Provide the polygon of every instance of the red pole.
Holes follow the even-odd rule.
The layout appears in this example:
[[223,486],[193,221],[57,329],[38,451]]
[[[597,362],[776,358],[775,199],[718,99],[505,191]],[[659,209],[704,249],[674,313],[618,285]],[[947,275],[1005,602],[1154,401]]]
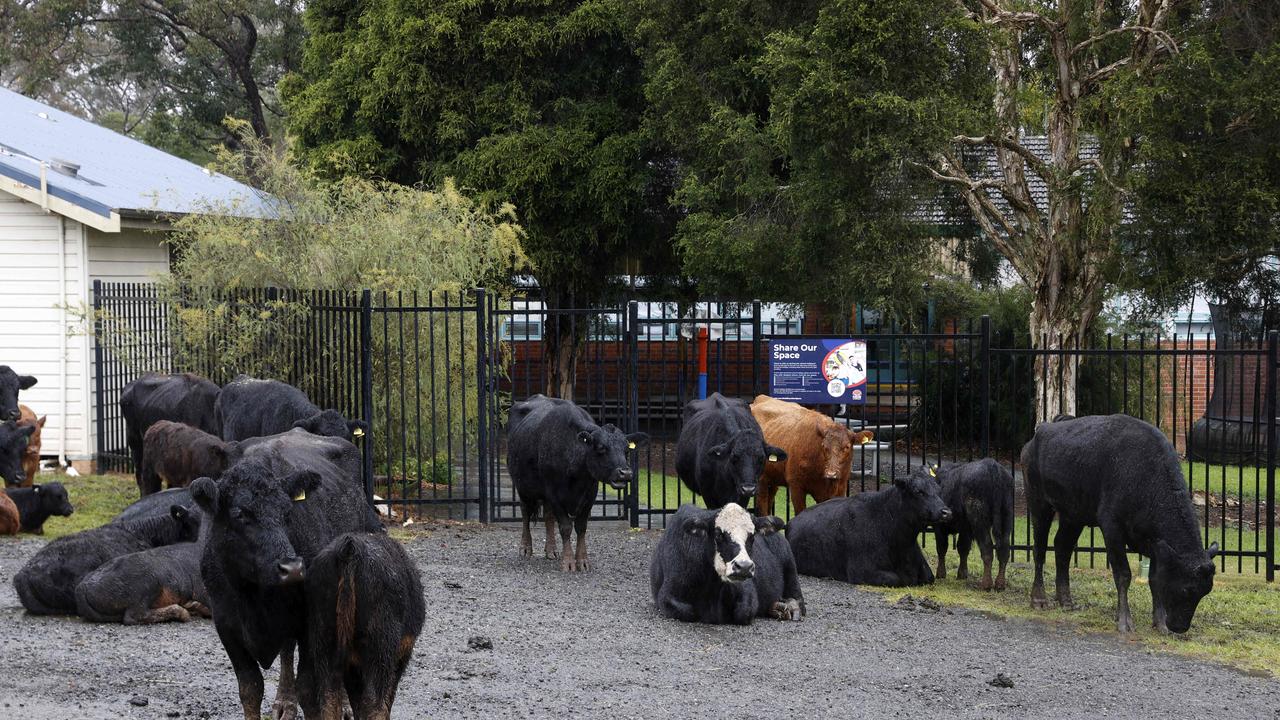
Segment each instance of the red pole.
[[698,328],[697,335],[698,369],[698,384],[697,382],[698,399],[705,399],[707,395],[707,371],[708,339],[709,335],[707,327],[703,326]]

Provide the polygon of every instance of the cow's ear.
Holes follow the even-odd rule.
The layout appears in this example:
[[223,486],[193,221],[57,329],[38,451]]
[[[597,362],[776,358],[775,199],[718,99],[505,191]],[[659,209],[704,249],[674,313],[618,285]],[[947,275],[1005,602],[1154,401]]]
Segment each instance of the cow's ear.
[[294,428],[300,428],[305,430],[308,432],[313,432],[312,424],[316,416],[305,418],[295,421],[292,426]]
[[19,427],[19,434],[24,437],[28,438],[35,433],[39,426],[34,424],[29,425],[24,425]]
[[899,475],[895,475],[893,482],[894,486],[900,489],[903,489],[907,488],[907,481],[905,476]]
[[45,426],[48,415],[40,417],[36,424],[37,427],[42,428]]
[[626,434],[626,438],[628,445],[628,449],[635,449],[646,446],[649,442],[650,438],[646,433],[640,432]]
[[41,485],[37,484],[35,484],[31,486],[33,493],[38,495],[40,493]]
[[783,462],[787,460],[787,454],[783,449],[770,445],[765,446],[766,457],[769,462]]
[[768,516],[764,517],[756,517],[754,520],[756,534],[763,535],[770,535],[782,530],[785,526],[784,521],[775,516]]
[[305,500],[306,493],[315,489],[321,483],[319,474],[311,470],[301,470],[293,473],[285,478],[282,484],[287,494],[296,501]]
[[360,438],[365,436],[369,429],[369,424],[361,420],[350,420],[346,422],[350,435],[354,438]]
[[192,482],[190,486],[190,494],[200,508],[209,516],[215,515],[218,508],[218,487],[216,481],[208,477],[201,477]]
[[33,376],[18,376],[19,389],[24,390],[28,389],[37,383],[37,379]]
[[590,443],[591,439],[591,431],[587,430],[583,430],[578,433],[577,437],[580,442],[585,443]]
[[188,509],[184,506],[175,504],[170,506],[170,514],[173,519],[179,522],[184,521],[189,515]]
[[722,457],[729,451],[728,443],[721,443],[710,448],[709,453],[716,457]]
[[1219,552],[1219,546],[1217,542],[1213,542],[1207,549],[1208,557],[1211,561]]

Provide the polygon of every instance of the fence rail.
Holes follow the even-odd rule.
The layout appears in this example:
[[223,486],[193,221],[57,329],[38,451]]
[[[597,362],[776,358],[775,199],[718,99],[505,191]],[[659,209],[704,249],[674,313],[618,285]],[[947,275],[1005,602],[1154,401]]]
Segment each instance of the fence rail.
[[[1010,468],[1017,480],[1016,552],[1028,553],[1031,539],[1018,454],[1040,417],[1054,414],[1036,388],[1054,358],[1077,366],[1077,414],[1127,413],[1161,428],[1183,456],[1186,479],[1201,519],[1204,542],[1221,544],[1220,568],[1275,576],[1276,377],[1280,369],[1275,337],[1212,342],[1206,337],[1105,336],[1096,345],[1039,350],[993,335],[989,318],[911,333],[890,325],[843,335],[800,335],[804,320],[766,315],[760,302],[679,304],[630,300],[596,308],[552,308],[534,292],[499,297],[482,291],[417,293],[276,290],[167,294],[152,284],[95,283],[95,417],[100,469],[131,471],[119,401],[126,384],[145,372],[197,372],[223,384],[241,373],[284,380],[301,388],[317,403],[363,420],[372,428],[363,441],[365,490],[401,514],[503,521],[519,519],[519,504],[505,466],[505,416],[511,404],[537,393],[571,394],[597,421],[650,434],[652,442],[633,456],[633,485],[624,493],[601,488],[593,516],[657,528],[683,503],[698,501],[675,473],[674,458],[684,405],[698,393],[696,327],[707,327],[707,390],[747,399],[768,391],[767,341],[774,339],[857,337],[869,343],[867,403],[837,409],[836,421],[875,432],[877,441],[856,451],[852,464],[849,492],[875,490],[922,463],[962,462],[991,455]],[[1106,563],[1100,536],[1093,530],[1076,555],[1078,563]],[[553,347],[571,338],[577,355],[554,354]],[[775,505],[788,517],[792,506],[784,488]],[[576,369],[571,387],[562,376],[570,363]]]

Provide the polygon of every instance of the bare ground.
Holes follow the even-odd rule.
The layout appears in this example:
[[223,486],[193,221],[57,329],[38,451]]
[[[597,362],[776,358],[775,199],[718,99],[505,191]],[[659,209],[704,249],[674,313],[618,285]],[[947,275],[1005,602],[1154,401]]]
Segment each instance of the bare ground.
[[[1116,637],[1087,635],[1046,623],[1002,620],[967,611],[904,609],[846,584],[803,578],[809,614],[801,624],[761,620],[746,628],[687,625],[656,616],[646,579],[650,552],[659,534],[595,525],[591,552],[597,569],[584,575],[562,575],[550,560],[518,558],[516,526],[436,524],[405,543],[422,570],[429,616],[396,703],[396,718],[573,718],[832,717],[1044,717],[1280,718],[1280,680],[1250,676],[1225,667],[1150,652]],[[74,618],[27,617],[10,585],[13,575],[41,540],[0,541],[0,634],[5,680],[0,686],[0,718],[87,718],[240,717],[234,678],[210,621],[140,628],[89,624]],[[492,650],[471,650],[467,639],[478,634],[492,639]],[[1013,688],[993,687],[989,682],[1000,672],[1012,679]],[[135,695],[147,698],[145,707],[129,703]]]

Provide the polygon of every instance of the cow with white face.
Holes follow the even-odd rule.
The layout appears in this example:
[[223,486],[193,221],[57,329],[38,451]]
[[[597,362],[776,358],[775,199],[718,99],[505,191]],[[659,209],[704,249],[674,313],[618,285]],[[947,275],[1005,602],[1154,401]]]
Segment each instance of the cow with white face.
[[705,510],[692,505],[683,505],[671,519],[655,551],[651,566],[651,587],[658,610],[665,616],[688,622],[750,624],[755,617],[770,617],[782,620],[799,620],[805,611],[794,559],[788,543],[778,532],[784,525],[778,517],[754,517],[738,504],[730,503],[719,509]]

